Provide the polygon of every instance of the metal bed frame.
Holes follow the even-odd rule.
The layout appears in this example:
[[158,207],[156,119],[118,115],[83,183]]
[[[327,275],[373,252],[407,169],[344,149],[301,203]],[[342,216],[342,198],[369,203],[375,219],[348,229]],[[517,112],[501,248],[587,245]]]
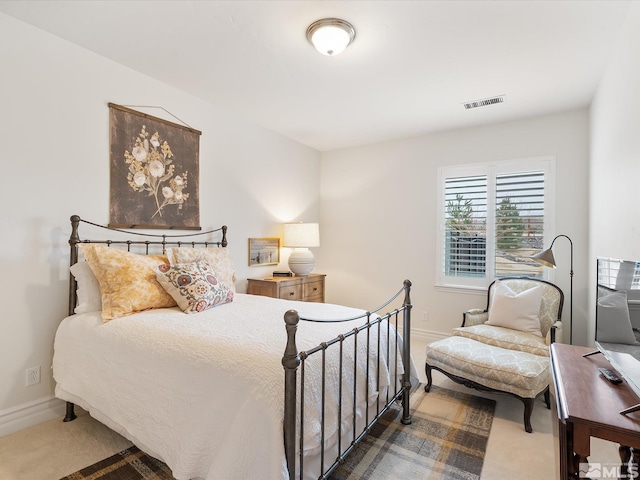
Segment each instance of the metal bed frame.
[[[359,316],[337,320],[328,320],[303,318],[293,309],[284,314],[287,341],[282,361],[285,376],[283,434],[286,459],[290,480],[302,477],[304,462],[304,420],[305,365],[310,356],[320,355],[322,372],[320,462],[319,480],[325,480],[339,466],[379,419],[395,402],[401,402],[402,408],[401,424],[411,424],[409,400],[411,385],[410,327],[412,306],[410,298],[411,281],[405,280],[401,289],[381,306]],[[69,239],[70,251],[70,266],[78,262],[78,243],[93,243],[125,246],[128,252],[134,247],[142,249],[144,254],[149,254],[151,250],[161,250],[164,254],[167,247],[204,248],[211,246],[227,247],[227,226],[204,232],[176,235],[140,233],[101,225],[82,219],[76,214],[70,217],[72,231]],[[380,384],[380,357],[385,354],[387,359],[395,358],[395,363],[389,366],[393,379],[401,378],[400,382],[394,380],[387,388],[385,399],[377,398],[373,418],[369,418],[373,405],[369,404],[369,384],[366,380],[366,399],[364,428],[357,429],[356,400],[357,382],[354,382],[353,392],[346,392],[352,396],[353,406],[351,442],[346,446],[342,445],[343,430],[341,424],[342,399],[343,349],[345,340],[353,336],[354,356],[354,379],[356,374],[357,354],[359,333],[366,330],[366,379],[370,375],[369,357],[374,351],[377,356],[376,386]],[[339,350],[339,378],[337,455],[329,467],[325,469],[325,424],[326,390],[325,386],[326,354],[330,348]],[[300,321],[317,322],[347,322],[361,319],[364,324],[306,351],[298,352],[296,344],[296,332]],[[81,240],[79,233],[80,222],[109,231],[144,237],[136,240]],[[77,281],[70,274],[69,287],[69,315],[73,315],[77,300]],[[403,294],[402,306],[384,314],[377,314],[397,299]],[[74,404],[67,401],[65,422],[75,420]],[[216,241],[183,241],[184,237],[197,237],[204,238],[208,235],[221,237]],[[391,335],[392,322],[397,333],[402,326],[402,345],[399,345],[398,335]],[[386,329],[386,345],[381,345],[381,329]],[[377,333],[375,342],[371,340],[372,328]],[[404,367],[400,375],[398,371],[400,359]],[[300,392],[300,403],[297,398],[298,388]]]

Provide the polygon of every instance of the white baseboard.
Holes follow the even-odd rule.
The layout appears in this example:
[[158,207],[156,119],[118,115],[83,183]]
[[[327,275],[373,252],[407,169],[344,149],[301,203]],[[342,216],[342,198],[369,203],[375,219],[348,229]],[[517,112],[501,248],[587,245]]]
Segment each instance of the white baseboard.
[[450,336],[449,334],[445,334],[441,332],[422,329],[415,328],[411,328],[411,333],[412,339],[429,344],[430,343]]
[[38,400],[26,403],[0,412],[0,438],[10,434],[52,419],[57,418],[61,421],[65,414],[65,402],[51,395]]

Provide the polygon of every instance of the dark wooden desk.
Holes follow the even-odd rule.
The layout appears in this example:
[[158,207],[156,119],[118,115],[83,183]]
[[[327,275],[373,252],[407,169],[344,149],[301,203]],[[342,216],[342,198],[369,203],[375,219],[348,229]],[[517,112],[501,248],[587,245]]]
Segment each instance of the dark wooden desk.
[[606,359],[600,354],[582,357],[595,349],[556,343],[551,344],[551,365],[559,419],[560,475],[561,480],[573,479],[578,477],[580,463],[586,463],[590,453],[590,437],[595,437],[624,445],[620,450],[621,458],[629,457],[629,446],[635,449],[635,462],[640,451],[640,411],[621,416],[620,411],[638,403],[638,398],[625,382],[619,385],[612,384],[602,377],[597,367],[612,368]]

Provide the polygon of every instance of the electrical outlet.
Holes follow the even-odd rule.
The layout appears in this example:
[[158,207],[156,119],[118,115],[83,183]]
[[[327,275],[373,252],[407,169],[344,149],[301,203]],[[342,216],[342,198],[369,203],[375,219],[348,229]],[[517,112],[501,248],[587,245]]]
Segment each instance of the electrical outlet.
[[427,311],[422,311],[422,320],[423,322],[427,322],[428,318],[428,316]]
[[26,386],[30,386],[35,385],[40,383],[41,379],[41,366],[30,368],[26,370]]

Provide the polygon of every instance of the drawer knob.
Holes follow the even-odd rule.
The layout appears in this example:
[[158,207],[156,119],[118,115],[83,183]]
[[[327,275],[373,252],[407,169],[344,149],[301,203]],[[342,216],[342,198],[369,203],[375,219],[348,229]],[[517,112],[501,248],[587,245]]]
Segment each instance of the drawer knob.
[[294,292],[290,292],[289,294],[290,296],[294,296]]

